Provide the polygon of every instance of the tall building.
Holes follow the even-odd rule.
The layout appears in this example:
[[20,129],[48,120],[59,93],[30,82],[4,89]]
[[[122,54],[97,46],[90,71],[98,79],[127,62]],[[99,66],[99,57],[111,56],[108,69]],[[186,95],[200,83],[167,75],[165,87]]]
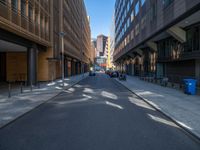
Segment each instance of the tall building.
[[104,54],[106,46],[107,39],[108,37],[103,35],[99,35],[97,38],[97,56],[99,57],[100,56],[104,56]]
[[90,59],[91,40],[90,35],[90,28],[86,10],[83,0],[58,0],[60,1],[52,0],[0,0],[0,73],[0,82],[7,81],[28,81],[29,84],[34,84],[38,81],[47,81],[61,77],[61,65],[62,43],[62,39],[60,35],[61,31],[65,33],[63,42],[65,61],[65,76],[69,76],[81,73],[81,67],[87,70]]
[[106,43],[106,49],[105,56],[107,60],[107,67],[106,65],[107,69],[108,69],[112,68],[111,61],[111,39],[109,35]]
[[115,43],[115,18],[114,14],[113,14],[111,26],[110,31],[110,60],[112,68],[114,68],[114,57]]
[[92,62],[94,65],[94,63],[96,56],[96,39],[92,39],[91,42],[91,56]]
[[198,0],[189,1],[185,0],[134,0],[116,0],[115,7],[115,44],[114,61],[118,64],[118,68],[122,70],[126,70],[127,73],[131,75],[153,76],[160,77],[168,77],[170,81],[177,82],[182,82],[182,78],[190,77],[200,79],[200,5],[200,1]]

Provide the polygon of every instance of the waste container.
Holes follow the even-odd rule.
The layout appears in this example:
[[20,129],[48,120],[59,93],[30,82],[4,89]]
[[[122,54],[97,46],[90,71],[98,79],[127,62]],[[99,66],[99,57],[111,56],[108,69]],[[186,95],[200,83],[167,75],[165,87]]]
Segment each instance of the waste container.
[[196,87],[197,81],[193,79],[184,79],[184,83],[185,87],[184,85],[185,89],[185,93],[187,94],[194,95],[196,94]]

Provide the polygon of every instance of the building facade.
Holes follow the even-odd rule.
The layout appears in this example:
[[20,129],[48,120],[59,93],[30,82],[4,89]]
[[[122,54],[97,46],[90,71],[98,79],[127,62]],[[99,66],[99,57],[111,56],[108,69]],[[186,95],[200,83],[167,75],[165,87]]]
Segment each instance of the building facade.
[[96,63],[95,62],[96,54],[96,39],[92,39],[91,44],[91,54],[92,64]]
[[112,68],[113,70],[115,68],[114,63],[114,57],[115,43],[115,15],[113,15],[112,20],[110,31],[110,60]]
[[108,36],[106,44],[106,47],[104,56],[105,56],[107,60],[107,64],[106,68],[109,69],[113,68],[112,67],[111,60],[111,40],[110,36]]
[[191,1],[185,0],[116,0],[115,9],[115,45],[114,60],[118,67],[118,69],[124,70],[131,75],[163,77],[168,77],[171,82],[182,82],[183,79],[188,77],[195,78],[199,81],[200,77],[200,5],[200,0],[195,0]]
[[97,57],[102,56],[104,56],[104,54],[106,46],[107,39],[108,37],[103,35],[99,35],[97,38]]
[[83,0],[76,0],[78,1],[68,0],[51,1],[49,0],[0,0],[0,77],[0,82],[9,81],[28,81],[29,84],[35,84],[39,81],[44,81],[53,80],[61,77],[61,64],[62,40],[59,32],[65,32],[64,41],[65,71],[65,76],[69,76],[81,73],[81,68],[87,70],[90,59],[91,40],[90,37],[90,28],[86,10]]

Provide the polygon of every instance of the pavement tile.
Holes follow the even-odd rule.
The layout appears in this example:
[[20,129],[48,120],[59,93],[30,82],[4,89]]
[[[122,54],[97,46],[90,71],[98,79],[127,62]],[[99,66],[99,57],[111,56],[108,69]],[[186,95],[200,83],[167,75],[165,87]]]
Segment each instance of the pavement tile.
[[[52,98],[57,95],[61,92],[63,91],[60,85],[61,84],[61,80],[57,80],[52,83],[45,83],[41,84],[40,88],[36,88],[31,92],[29,88],[24,88],[22,94],[20,94],[20,90],[18,89],[12,89],[12,97],[8,99],[8,94],[2,90],[0,92],[0,128],[19,117],[28,112]],[[80,75],[65,79],[65,88],[68,88],[80,81],[88,76],[87,72],[86,74],[82,75]]]
[[140,78],[129,76],[127,76],[127,81],[119,81],[117,78],[116,80],[125,86],[130,90],[144,99],[150,103],[158,109],[170,117],[175,121],[180,124],[180,125],[193,133],[197,136],[200,137],[200,96],[197,95],[193,96],[184,94],[184,92],[179,90],[161,86],[156,84],[147,82],[139,79]]

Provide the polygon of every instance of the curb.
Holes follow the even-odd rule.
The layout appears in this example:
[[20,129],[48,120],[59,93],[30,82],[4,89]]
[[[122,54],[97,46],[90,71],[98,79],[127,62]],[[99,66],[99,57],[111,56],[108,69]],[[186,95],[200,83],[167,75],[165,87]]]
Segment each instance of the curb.
[[150,106],[163,115],[174,123],[179,127],[180,127],[181,131],[182,131],[188,136],[194,140],[196,142],[200,144],[200,137],[193,132],[183,126],[179,123],[173,118],[169,115],[163,111],[162,111],[150,103],[148,99],[144,98],[133,91],[119,81],[117,80],[119,79],[115,79],[115,81],[124,87],[129,91],[138,97]]
[[[4,125],[0,126],[0,130],[10,125],[19,119],[27,115],[32,112],[36,109],[37,109],[48,102],[49,102],[55,98],[56,97],[60,95],[63,91],[63,90],[59,92],[57,94],[50,98],[46,100],[40,104],[35,107],[34,107],[28,111],[20,115],[14,119],[10,121]],[[65,89],[64,90],[66,90],[74,86],[82,81],[88,77],[87,74],[85,77],[76,82]]]

